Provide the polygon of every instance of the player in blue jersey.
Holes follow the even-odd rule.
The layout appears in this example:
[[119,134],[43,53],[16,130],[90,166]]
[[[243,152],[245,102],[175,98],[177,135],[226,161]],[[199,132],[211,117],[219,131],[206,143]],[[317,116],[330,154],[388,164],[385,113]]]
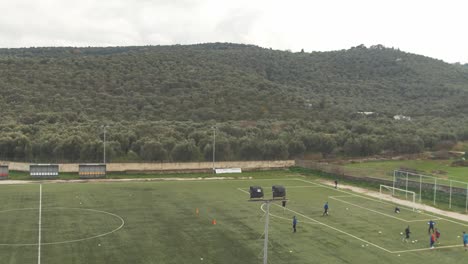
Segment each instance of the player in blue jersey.
[[434,232],[434,227],[436,223],[434,221],[430,220],[428,223],[429,227],[428,232],[429,235],[431,233],[431,229],[433,234]]
[[293,225],[293,232],[296,233],[296,230],[297,220],[296,216],[293,216],[293,223],[292,221]]
[[328,217],[328,212],[329,206],[327,201],[324,206],[324,211],[322,216],[323,216],[327,215]]
[[465,230],[463,233],[463,242],[465,250],[466,252],[468,249],[468,234],[466,234]]

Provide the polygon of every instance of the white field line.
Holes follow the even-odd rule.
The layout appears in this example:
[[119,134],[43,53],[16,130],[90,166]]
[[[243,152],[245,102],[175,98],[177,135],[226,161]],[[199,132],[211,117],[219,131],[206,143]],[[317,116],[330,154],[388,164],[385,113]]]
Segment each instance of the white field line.
[[38,264],[42,263],[41,262],[41,236],[42,214],[42,184],[40,184],[40,189],[39,214],[39,219],[38,224],[39,228],[38,239]]
[[[358,197],[369,200],[389,205],[395,205],[390,203],[389,203],[381,201],[382,200],[375,199],[361,195],[356,194],[345,191],[344,190],[336,189],[335,188],[330,186],[322,185],[323,186],[326,188],[334,190],[340,192],[348,194],[352,196]],[[423,214],[433,218],[438,218],[438,220],[442,220],[454,223],[463,226],[468,227],[468,225],[463,223],[458,222],[453,220],[437,216],[437,215],[425,213],[426,212],[421,212],[421,214]],[[296,180],[316,185],[321,185],[317,183],[297,178],[296,179]],[[413,209],[402,206],[401,208],[409,211],[413,211]]]
[[[283,217],[275,215],[271,213],[270,212],[270,216],[272,216],[276,218],[283,219],[289,221],[290,221],[290,219]],[[260,207],[261,211],[263,211],[265,214],[266,212],[263,208],[263,207],[265,203],[262,203]],[[236,189],[245,193],[249,194],[250,193],[240,188],[238,188]],[[314,222],[306,222],[304,223],[317,224]],[[314,185],[313,187],[315,187]]]
[[408,250],[394,251],[391,253],[405,253],[410,252],[425,251],[438,249],[451,248],[457,247],[461,247],[464,245],[449,245],[447,246],[442,246],[434,247],[433,249],[429,248],[413,249]]
[[332,197],[337,198],[341,198],[354,197],[353,195],[340,195],[338,196],[329,196]]
[[[285,209],[290,211],[305,218],[313,221],[319,224],[327,227],[334,230],[349,236],[373,246],[378,248],[389,253],[393,253],[393,252],[387,249],[377,245],[371,242],[358,237],[339,229],[331,226],[319,221],[300,213],[296,211],[292,210],[288,208],[285,208]],[[282,206],[275,204],[274,204],[273,205],[280,207]]]
[[[401,218],[388,214],[384,213],[371,209],[365,207],[349,202],[338,199],[336,196],[329,196],[329,198],[333,199],[340,202],[354,206],[369,211],[386,216],[392,218],[405,222],[412,222],[427,221],[431,220],[431,219],[415,220],[408,220]],[[440,218],[436,219],[433,219],[434,220],[439,220]]]
[[[270,212],[270,216],[272,216],[276,218],[281,219],[288,221],[291,221],[292,223],[292,219],[287,218],[275,215],[271,213]],[[313,224],[317,224],[319,223],[308,221],[300,221],[303,223]],[[263,211],[265,214],[266,212],[263,207],[265,204],[266,203],[262,203],[260,207],[261,211]]]
[[[125,220],[119,215],[104,211],[92,209],[80,208],[76,208],[70,207],[72,208],[58,207],[46,208],[46,210],[78,210],[94,212],[105,214],[118,218],[121,222],[120,226],[108,232],[88,237],[84,238],[70,240],[54,242],[49,242],[45,243],[41,242],[40,245],[55,245],[71,243],[84,241],[93,239],[106,236],[113,233],[118,231],[123,228],[125,224]],[[17,244],[0,244],[0,246],[38,246],[40,243],[19,243]],[[16,209],[6,210],[0,211],[0,213],[14,211],[33,210],[37,210],[37,208],[24,208],[22,209]]]
[[231,181],[273,181],[277,180],[286,181],[296,181],[297,178],[271,179],[259,179],[244,177],[240,178],[226,177],[207,177],[205,178],[199,177],[195,178],[142,178],[120,179],[84,179],[62,180],[36,180],[32,181],[26,180],[0,180],[0,186],[5,185],[19,185],[45,183],[51,184],[58,183],[67,183],[71,184],[76,183],[91,183],[95,184],[104,183],[125,183],[158,182],[211,182],[218,181],[222,182]]
[[[284,209],[294,213],[312,221],[318,224],[322,225],[339,232],[371,245],[375,247],[384,251],[392,254],[401,253],[416,251],[421,251],[430,250],[432,249],[428,248],[416,249],[410,250],[392,251],[382,247],[373,243],[360,238],[344,231],[326,224],[314,219],[307,216],[296,211],[292,210],[288,208],[284,208]],[[381,201],[368,198],[364,196],[354,194],[346,192],[347,191],[337,190],[338,191],[349,194],[345,196],[355,196],[364,198],[372,200],[377,202],[381,202]],[[447,246],[437,247],[433,249],[432,250],[437,249],[447,248],[454,247],[458,247],[461,245],[450,245],[452,246]],[[311,182],[306,181],[301,179],[295,179],[302,181],[310,183],[315,185],[319,185],[319,184]],[[248,194],[250,193],[240,188],[237,188],[238,190]],[[283,208],[282,206],[275,204],[273,205]],[[335,190],[337,189],[330,187],[329,187],[328,188]],[[326,186],[322,186],[326,188],[328,187]],[[333,196],[336,197],[338,196]]]
[[[414,249],[407,250],[393,251],[387,249],[370,242],[353,235],[337,228],[333,227],[314,219],[295,211],[288,208],[285,208],[285,209],[295,213],[302,216],[303,217],[311,220],[318,223],[318,224],[322,225],[339,232],[354,238],[361,241],[378,248],[382,250],[392,254],[419,251],[433,250],[447,248],[460,247],[463,245],[452,245],[436,247],[433,249],[428,248]],[[272,204],[276,206],[281,207],[280,205],[274,204]]]
[[240,188],[238,188],[236,189],[245,193],[250,194],[249,192]]
[[[313,186],[308,185],[304,186],[284,186],[287,188],[324,188],[324,186]],[[239,190],[244,192],[248,194],[250,194],[249,192],[240,188],[236,188]]]
[[[312,186],[308,185],[310,186],[285,186],[288,188],[324,188],[324,186]],[[248,194],[250,194],[249,192],[243,189],[239,188],[237,188],[238,190]]]
[[307,185],[309,186],[284,186],[287,188],[325,188],[322,186],[313,186]]
[[[301,179],[296,179],[296,180],[309,183],[311,184],[323,186],[324,187],[333,190],[343,193],[347,194],[347,196],[358,197],[369,200],[378,202],[384,204],[390,205],[394,205],[395,204],[384,202],[383,202],[380,200],[375,199],[361,195],[357,194],[353,192],[345,191],[340,189],[336,189],[333,187],[328,186],[320,184],[305,180]],[[401,207],[401,208],[409,211],[413,211],[413,209],[411,208]],[[340,197],[338,196],[333,196],[336,197]]]

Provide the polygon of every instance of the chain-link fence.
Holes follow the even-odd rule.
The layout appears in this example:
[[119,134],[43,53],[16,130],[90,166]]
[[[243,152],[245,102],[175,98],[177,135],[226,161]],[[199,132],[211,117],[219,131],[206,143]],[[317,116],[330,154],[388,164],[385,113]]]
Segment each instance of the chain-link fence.
[[395,170],[393,173],[393,187],[415,192],[418,196],[417,198],[420,203],[426,201],[438,206],[439,207],[447,207],[451,209],[455,208],[460,209],[464,209],[465,212],[468,212],[468,182],[464,182],[435,177],[401,170]]
[[336,176],[361,182],[367,182],[378,183],[386,185],[393,185],[393,187],[416,193],[416,202],[431,204],[443,209],[451,209],[457,211],[461,211],[468,212],[468,182],[464,182],[452,180],[400,170],[390,171],[382,169],[358,168],[347,167],[333,164],[304,160],[295,160],[296,166],[307,168],[331,174]]

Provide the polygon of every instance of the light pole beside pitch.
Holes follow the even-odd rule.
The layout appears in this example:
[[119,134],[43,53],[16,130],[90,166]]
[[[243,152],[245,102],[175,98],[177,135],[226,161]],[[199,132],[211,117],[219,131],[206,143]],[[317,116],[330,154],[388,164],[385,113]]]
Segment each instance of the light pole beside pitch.
[[215,152],[216,136],[216,126],[212,126],[213,132],[213,140],[212,157],[212,165],[213,173],[217,172],[215,170]]
[[103,163],[106,164],[106,128],[110,127],[107,125],[101,125],[101,127],[103,130]]
[[262,188],[258,186],[250,186],[250,200],[248,201],[255,202],[262,202],[266,204],[266,211],[264,231],[264,235],[263,264],[268,264],[268,240],[269,218],[269,210],[271,202],[278,201],[282,201],[284,207],[287,200],[286,197],[286,191],[284,187],[275,184],[272,188],[273,198],[271,199],[264,199],[264,194]]

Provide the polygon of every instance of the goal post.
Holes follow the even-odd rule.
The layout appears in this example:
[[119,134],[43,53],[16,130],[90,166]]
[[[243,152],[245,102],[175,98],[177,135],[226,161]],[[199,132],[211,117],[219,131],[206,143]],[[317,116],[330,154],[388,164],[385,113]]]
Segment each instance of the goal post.
[[407,190],[394,187],[385,185],[380,185],[379,191],[380,195],[380,198],[383,199],[391,201],[395,203],[405,205],[409,207],[414,211],[415,210],[416,198],[416,193],[412,191],[407,191]]

